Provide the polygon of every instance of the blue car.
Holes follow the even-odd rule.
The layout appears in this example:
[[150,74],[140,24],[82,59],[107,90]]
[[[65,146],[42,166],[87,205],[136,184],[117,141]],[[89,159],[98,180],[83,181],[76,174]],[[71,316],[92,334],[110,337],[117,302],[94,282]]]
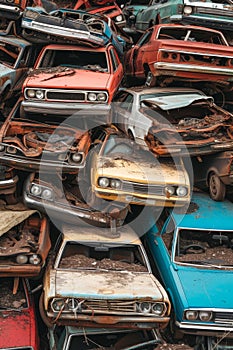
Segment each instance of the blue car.
[[145,235],[145,245],[161,277],[163,283],[169,295],[173,308],[173,321],[171,325],[175,335],[181,337],[185,334],[207,336],[220,336],[233,331],[233,303],[232,298],[233,290],[233,205],[230,201],[219,202],[213,201],[205,193],[195,193],[186,212],[179,209],[165,209],[155,224]]

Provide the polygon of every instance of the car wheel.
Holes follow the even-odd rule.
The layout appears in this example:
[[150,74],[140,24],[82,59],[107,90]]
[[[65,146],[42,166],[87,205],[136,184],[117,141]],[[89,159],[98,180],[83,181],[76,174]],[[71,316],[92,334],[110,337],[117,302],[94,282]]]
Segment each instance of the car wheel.
[[217,175],[213,172],[212,172],[209,177],[209,190],[210,196],[213,200],[218,201],[223,201],[225,197],[226,191],[226,186]]
[[43,321],[48,328],[52,328],[54,325],[49,319],[46,314],[44,309],[44,305],[43,301],[44,297],[44,293],[42,291],[42,293],[39,300],[39,309],[41,317]]

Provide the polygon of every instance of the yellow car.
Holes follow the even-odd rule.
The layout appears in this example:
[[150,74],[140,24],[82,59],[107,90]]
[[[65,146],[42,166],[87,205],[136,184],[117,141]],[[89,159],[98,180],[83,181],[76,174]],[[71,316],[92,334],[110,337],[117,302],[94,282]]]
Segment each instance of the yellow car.
[[88,168],[90,172],[91,186],[92,194],[102,199],[132,204],[152,206],[182,206],[188,203],[190,199],[190,180],[180,157],[174,158],[167,157],[157,158],[149,151],[143,149],[115,127],[98,127],[92,133],[93,147],[89,154]]

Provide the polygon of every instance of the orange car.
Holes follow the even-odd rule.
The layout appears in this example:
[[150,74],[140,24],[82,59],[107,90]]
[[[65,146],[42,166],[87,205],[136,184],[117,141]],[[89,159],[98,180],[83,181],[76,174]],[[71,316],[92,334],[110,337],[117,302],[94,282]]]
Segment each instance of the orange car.
[[83,114],[90,113],[96,116],[101,115],[107,116],[110,108],[110,103],[121,82],[123,75],[123,67],[115,49],[111,43],[105,47],[95,48],[90,48],[73,45],[49,45],[43,48],[38,58],[33,71],[28,76],[23,85],[23,90],[24,100],[22,105],[25,112],[34,112],[54,114],[68,114],[81,110]]

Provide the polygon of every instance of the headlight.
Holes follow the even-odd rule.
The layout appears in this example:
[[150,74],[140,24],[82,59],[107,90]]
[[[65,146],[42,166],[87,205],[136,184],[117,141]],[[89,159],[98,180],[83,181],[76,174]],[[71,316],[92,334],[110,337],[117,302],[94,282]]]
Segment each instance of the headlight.
[[16,256],[16,262],[19,264],[26,264],[28,261],[28,257],[26,255],[20,254]]
[[51,200],[53,198],[53,194],[52,190],[48,189],[45,189],[43,190],[41,195],[42,199],[49,200]]
[[212,312],[208,311],[203,311],[199,312],[199,317],[201,321],[203,321],[207,322],[211,320],[212,318]]
[[69,310],[73,310],[77,309],[78,305],[78,304],[77,300],[73,299],[70,299],[67,305]]
[[0,152],[3,152],[5,150],[5,146],[4,145],[0,145]]
[[123,20],[123,16],[121,15],[119,15],[115,17],[115,21],[118,22],[122,21]]
[[13,0],[7,0],[7,3],[13,3],[15,1]]
[[189,15],[192,13],[192,7],[190,6],[185,6],[183,12],[184,10],[184,14]]
[[103,102],[107,101],[107,95],[103,93],[98,93],[97,96],[97,100],[101,102]]
[[75,153],[71,155],[71,158],[73,162],[77,163],[81,163],[83,158],[82,154],[78,153]]
[[54,310],[55,311],[60,311],[64,305],[65,303],[63,299],[56,299],[55,301],[54,299],[51,305],[51,306]]
[[44,91],[40,90],[37,90],[35,94],[36,98],[39,99],[43,99],[44,97]]
[[155,314],[160,316],[161,315],[164,313],[165,307],[163,303],[154,303],[156,304],[152,304],[152,312]]
[[40,196],[40,195],[42,192],[42,188],[39,186],[34,184],[31,186],[30,193],[35,196]]
[[34,254],[30,256],[29,259],[29,263],[33,265],[39,265],[41,261],[41,259],[39,255],[35,254]]
[[115,189],[120,189],[121,187],[121,181],[116,179],[112,179],[110,182],[110,186]]
[[174,194],[175,190],[176,189],[172,186],[166,186],[165,189],[165,195],[170,195],[170,196]]
[[186,187],[180,186],[179,186],[176,191],[176,194],[181,197],[183,197],[187,195],[188,191]]
[[96,101],[97,97],[97,94],[95,93],[88,93],[88,96],[87,97],[89,101]]
[[26,89],[26,95],[30,98],[34,98],[36,94],[35,92],[36,91],[32,89],[28,89],[27,91]]
[[103,178],[99,178],[98,182],[99,186],[105,188],[109,186],[109,179],[104,177]]
[[185,317],[186,319],[191,321],[196,320],[197,320],[198,316],[198,312],[193,310],[189,310],[185,312]]
[[143,302],[138,304],[138,308],[139,312],[144,313],[150,313],[151,309],[151,304],[148,302]]

